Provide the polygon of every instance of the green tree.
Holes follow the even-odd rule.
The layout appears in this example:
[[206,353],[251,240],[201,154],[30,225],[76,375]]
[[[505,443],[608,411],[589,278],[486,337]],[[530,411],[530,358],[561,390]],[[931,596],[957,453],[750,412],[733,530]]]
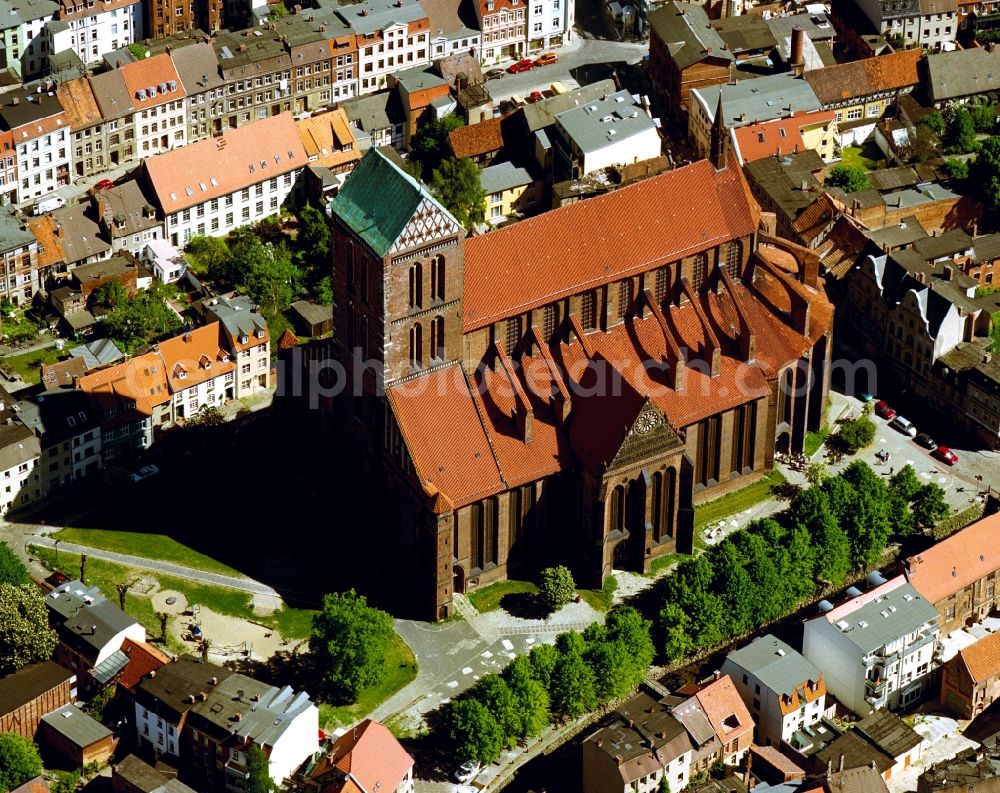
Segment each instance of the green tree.
[[935,134],[940,136],[945,131],[945,121],[941,112],[935,109],[921,120],[921,124],[929,129]]
[[553,611],[570,602],[574,598],[576,591],[575,584],[571,571],[566,567],[561,565],[543,569],[540,576],[539,599],[547,608]]
[[812,486],[820,485],[829,475],[827,467],[823,462],[813,462],[808,465],[805,474],[807,482]]
[[245,790],[249,793],[275,793],[280,789],[271,777],[269,760],[263,751],[256,744],[251,744],[244,752],[246,759],[248,778]]
[[946,151],[950,153],[964,154],[975,151],[978,146],[975,135],[975,127],[971,112],[963,105],[959,104],[951,106],[944,112],[946,125],[942,141]]
[[596,708],[598,703],[594,673],[584,659],[585,644],[579,635],[572,632],[558,636],[559,658],[553,670],[550,687],[550,693],[553,711],[563,717],[576,718]]
[[127,294],[122,284],[116,280],[112,280],[104,283],[93,292],[91,298],[91,305],[102,306],[110,310],[118,308],[126,302],[127,298]]
[[52,793],[74,793],[78,786],[81,776],[80,771],[76,770],[71,772],[57,772],[57,778],[55,782],[51,787]]
[[854,495],[850,521],[841,518],[841,527],[848,527],[847,532],[851,542],[852,562],[856,567],[873,565],[880,560],[886,548],[891,531],[888,516],[888,490],[884,480],[862,461],[856,459],[839,475],[853,487]]
[[969,167],[967,162],[963,160],[954,157],[950,157],[945,160],[943,165],[944,169],[950,178],[956,180],[964,180],[968,178],[969,174]]
[[605,621],[607,636],[610,641],[621,642],[625,647],[631,660],[631,672],[637,685],[645,675],[646,670],[653,662],[655,655],[655,648],[651,636],[652,623],[641,615],[635,608],[625,605],[617,605],[610,610]]
[[842,188],[846,192],[851,193],[871,189],[871,184],[865,169],[859,166],[837,165],[830,170],[825,180],[825,186]]
[[660,780],[659,788],[658,789],[659,793],[672,793],[671,788],[669,783],[669,779],[666,773],[664,773]]
[[970,169],[970,176],[979,193],[989,208],[993,210],[1000,210],[1000,136],[992,136],[982,143],[975,160]]
[[465,697],[451,703],[448,712],[449,733],[451,744],[456,755],[463,760],[472,760],[485,764],[492,763],[498,759],[503,749],[503,736],[502,731],[496,720],[485,706],[475,698]]
[[324,306],[331,306],[333,302],[332,278],[327,274],[315,282],[312,288],[313,296],[317,303]]
[[[503,675],[515,700],[518,720],[518,737],[525,738],[539,735],[551,721],[549,710],[550,702],[547,690],[537,678],[532,662],[528,656],[520,655],[513,659],[504,671]],[[550,645],[543,645],[556,652]]]
[[464,119],[452,113],[438,119],[429,119],[421,125],[411,143],[412,155],[422,163],[424,178],[429,178],[433,171],[438,166],[449,150],[448,137],[451,131],[464,125]]
[[239,251],[234,248],[234,258],[239,257],[238,273],[239,279],[238,285],[259,305],[266,315],[275,315],[288,308],[300,288],[302,277],[301,271],[292,261],[288,250],[282,245],[265,244],[255,237],[250,241],[242,244]]
[[296,248],[304,265],[310,270],[315,269],[324,273],[328,271],[331,265],[330,252],[331,233],[329,225],[323,213],[307,202],[298,215],[299,229],[296,241]]
[[485,193],[481,185],[479,168],[469,158],[457,158],[451,157],[443,160],[438,167],[433,170],[429,185],[434,194],[464,227],[469,228],[485,221]]
[[528,656],[534,677],[544,688],[549,689],[552,673],[558,661],[559,653],[557,649],[551,645],[541,644],[533,647]]
[[814,580],[816,560],[816,551],[808,529],[800,524],[795,524],[787,535],[786,546],[788,550],[788,574],[790,585],[790,591],[796,602],[815,594],[815,584]]
[[323,608],[313,619],[310,648],[322,673],[321,681],[323,693],[334,702],[354,702],[362,690],[383,681],[386,671],[386,658],[394,633],[392,618],[385,612],[368,605],[365,597],[352,590],[346,592],[327,594],[323,600]]
[[521,722],[518,702],[504,679],[496,674],[487,674],[480,679],[469,694],[482,703],[491,714],[500,728],[503,745],[509,748],[515,746],[521,735]]
[[192,269],[198,274],[207,275],[211,278],[228,281],[228,268],[231,257],[231,253],[229,247],[223,238],[200,235],[192,238],[187,245],[188,261]]
[[734,542],[745,560],[746,569],[753,583],[756,595],[754,604],[757,624],[772,620],[782,615],[790,600],[787,590],[788,582],[776,563],[775,551],[780,550],[781,546],[771,547],[761,535],[753,531],[748,529],[735,535]]
[[659,614],[660,628],[663,638],[663,652],[667,659],[674,661],[681,659],[694,650],[695,646],[691,638],[690,629],[691,620],[684,609],[676,603],[669,602],[664,605]]
[[922,484],[912,465],[907,464],[894,473],[893,477],[890,477],[888,485],[890,492],[898,494],[906,501],[910,501],[922,486]]
[[0,587],[0,675],[12,673],[27,664],[43,661],[50,658],[57,644],[56,634],[49,626],[47,610],[42,597],[34,586],[3,583]]
[[822,580],[835,585],[840,584],[846,578],[851,566],[849,540],[832,511],[826,489],[833,481],[839,481],[839,477],[833,477],[821,488],[815,487],[802,491],[793,499],[790,509],[790,513],[793,523],[793,532],[801,529],[812,534],[815,553],[814,575]]
[[911,508],[915,526],[922,530],[931,529],[948,514],[948,507],[942,488],[935,483],[928,483],[920,488],[914,495],[911,502]]
[[107,334],[122,345],[129,353],[152,339],[169,333],[179,328],[181,324],[181,318],[167,305],[162,285],[155,284],[148,289],[141,291],[103,316],[102,321]]
[[968,103],[968,108],[975,132],[992,133],[996,127],[997,113],[997,108],[988,99],[985,95],[981,94]]
[[27,569],[11,548],[5,542],[0,542],[0,583],[4,583],[16,585],[31,585],[31,578]]
[[746,569],[743,557],[735,544],[728,537],[711,556],[715,575],[714,590],[722,602],[727,620],[727,629],[730,634],[739,635],[757,622],[755,613],[758,594],[755,584]]
[[837,434],[840,441],[849,453],[854,453],[870,445],[874,441],[877,431],[877,425],[867,417],[863,415],[843,424]]
[[31,740],[12,733],[0,733],[0,790],[7,791],[12,790],[41,774],[43,769],[37,746]]

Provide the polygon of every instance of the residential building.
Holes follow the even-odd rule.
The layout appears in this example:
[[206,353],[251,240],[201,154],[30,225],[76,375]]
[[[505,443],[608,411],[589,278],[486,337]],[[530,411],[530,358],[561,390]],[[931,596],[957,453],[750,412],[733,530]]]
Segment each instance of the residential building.
[[912,49],[867,59],[834,65],[805,72],[803,78],[812,88],[823,109],[834,110],[837,124],[865,119],[878,120],[898,97],[908,94],[920,83],[919,65],[924,53],[919,49]]
[[315,755],[294,778],[298,788],[309,793],[350,793],[355,790],[371,791],[376,790],[388,793],[412,793],[414,787],[413,776],[414,761],[388,729],[378,722],[367,719],[334,740],[329,738],[320,747]]
[[764,122],[735,126],[731,130],[733,149],[742,164],[769,157],[777,157],[806,150],[814,150],[826,163],[835,157],[837,129],[834,110],[818,110],[804,113],[796,112],[786,117]]
[[879,709],[872,712],[811,756],[816,774],[835,767],[841,770],[868,767],[875,768],[886,782],[909,767],[920,763],[926,739],[905,723],[901,718],[886,710]]
[[88,303],[94,292],[106,283],[113,281],[121,284],[127,295],[133,296],[151,284],[151,276],[134,256],[125,254],[86,265],[81,265],[73,269],[71,275],[73,287],[82,295],[84,302]]
[[757,13],[728,16],[712,20],[711,25],[719,34],[729,51],[733,54],[737,62],[749,61],[766,57],[775,49],[777,42],[762,14]]
[[697,4],[671,0],[650,13],[648,19],[650,29],[648,70],[654,93],[667,110],[670,121],[679,125],[686,124],[690,90],[728,82],[735,59],[716,30],[709,23],[708,16],[703,7]]
[[9,420],[0,427],[0,484],[0,516],[38,499],[42,496],[40,470],[40,443],[32,432],[21,424],[13,420],[14,401],[5,391],[2,395],[2,412]]
[[684,726],[690,737],[693,748],[690,762],[689,773],[692,778],[707,771],[717,760],[729,766],[737,766],[753,744],[755,727],[753,719],[729,675],[717,675],[708,685],[696,685],[694,694],[673,707],[673,714]]
[[144,160],[140,177],[161,213],[171,244],[182,247],[195,235],[224,236],[239,227],[277,213],[294,189],[297,178],[309,160],[290,112],[279,116],[263,119],[249,126],[230,130],[223,136],[194,143],[177,150]]
[[476,0],[479,23],[482,34],[482,60],[484,64],[496,64],[503,60],[518,59],[525,54],[528,41],[528,4],[522,4],[521,0]]
[[127,180],[118,185],[94,194],[90,199],[104,235],[116,253],[126,252],[133,257],[138,257],[148,243],[164,239],[163,221],[157,217],[156,211],[136,180]]
[[435,118],[445,114],[437,112],[436,106],[440,100],[447,100],[451,92],[450,84],[430,67],[418,67],[395,72],[389,79],[390,88],[399,92],[401,102],[407,121],[407,125],[404,138],[404,145],[408,146],[424,118]]
[[140,257],[147,268],[151,269],[157,279],[163,283],[173,283],[180,279],[185,273],[187,269],[187,261],[180,251],[165,239],[157,239],[146,243]]
[[631,791],[650,793],[663,789],[661,780],[666,777],[670,789],[682,790],[688,786],[692,747],[684,726],[672,716],[670,707],[643,691],[617,707],[610,721],[589,735],[583,742],[583,793],[627,793]]
[[145,37],[143,21],[143,7],[140,0],[98,0],[86,3],[75,0],[60,0],[60,7],[55,18],[64,25],[50,26],[51,52],[58,53],[68,49],[73,51],[84,65],[99,63],[103,55],[141,40]]
[[888,787],[878,770],[868,766],[829,772],[820,781],[822,793],[888,793]]
[[149,448],[153,442],[154,430],[165,426],[171,419],[171,398],[161,358],[156,352],[149,352],[134,357],[127,361],[86,374],[77,381],[77,388],[90,395],[100,418],[102,434],[101,451],[103,462],[118,458],[130,458],[140,450]]
[[543,193],[543,182],[533,177],[525,168],[516,166],[510,162],[503,162],[483,169],[480,173],[480,181],[485,195],[486,207],[486,221],[494,225],[539,210]]
[[108,600],[97,587],[89,587],[78,580],[73,580],[60,586],[46,595],[45,601],[49,614],[49,620],[59,639],[53,659],[76,674],[82,693],[93,693],[111,682],[127,666],[128,658],[121,648],[124,640],[146,641],[145,628],[133,618]]
[[469,158],[481,166],[489,165],[505,147],[504,129],[511,126],[509,118],[491,118],[474,124],[464,125],[453,130],[448,135],[448,144],[454,156],[458,158]]
[[[141,156],[136,141],[136,110],[127,87],[118,70],[114,69],[87,78],[94,97],[97,103],[103,123],[89,127],[93,152],[95,171],[100,157],[104,157],[106,165],[112,168],[134,162]],[[86,158],[88,130],[86,128],[74,133],[74,154],[77,146],[83,147],[79,157]],[[98,147],[102,148],[103,154],[97,151]]]
[[826,688],[822,673],[803,656],[785,643],[770,634],[755,639],[749,645],[728,654],[720,671],[732,679],[744,702],[750,710],[756,724],[758,743],[768,746],[780,747],[781,743],[790,742],[795,731],[809,728],[824,716]]
[[[688,107],[688,136],[699,156],[706,156],[710,147],[711,132],[718,109],[721,104],[723,124],[726,130],[796,116],[801,112],[810,113],[820,110],[820,103],[810,85],[802,79],[787,72],[754,79],[706,86],[692,90]],[[785,149],[786,154],[794,150],[790,143]]]
[[[220,73],[218,56],[211,43],[201,41],[187,43],[172,50],[170,56],[184,90],[185,118],[187,128],[185,138],[188,144],[221,134],[226,118],[226,98],[228,86]],[[222,0],[203,0],[208,3],[219,4]]]
[[937,107],[942,107],[952,102],[964,102],[974,97],[1000,90],[1000,52],[995,45],[929,54],[926,58],[926,80],[924,84],[928,98]]
[[71,388],[54,387],[36,394],[23,396],[16,404],[17,418],[36,435],[40,445],[39,471],[43,495],[48,496],[58,491],[60,487],[97,472],[102,467],[101,446],[101,429],[98,415],[87,395]]
[[134,109],[134,124],[137,155],[143,159],[187,145],[187,126],[185,116],[185,90],[169,53],[163,53],[127,64],[116,70],[123,80]]
[[844,706],[863,716],[878,708],[894,709],[912,704],[926,693],[936,666],[934,658],[939,632],[937,611],[903,576],[899,576],[805,622],[803,653],[824,675],[828,689]]
[[952,758],[936,762],[921,774],[917,782],[917,793],[992,793],[997,787],[1000,780],[1000,753],[994,748],[973,747],[963,750]]
[[[377,149],[368,151],[331,205],[335,257],[334,352],[349,373],[356,357],[376,368],[386,396],[371,391],[372,380],[349,384],[333,408],[358,460],[358,483],[380,481],[385,526],[413,525],[385,543],[404,554],[421,607],[439,619],[451,613],[453,595],[504,578],[522,565],[544,559],[548,543],[574,554],[579,579],[600,583],[612,568],[646,569],[653,559],[691,543],[691,504],[756,480],[770,468],[774,449],[800,449],[806,429],[820,420],[822,386],[794,400],[776,398],[778,380],[809,370],[825,384],[833,315],[818,280],[818,262],[807,252],[758,232],[758,216],[739,169],[718,135],[716,157],[469,239],[454,218],[422,186]],[[669,359],[669,386],[636,374],[622,399],[570,396],[581,373],[600,358],[633,371],[633,360]],[[745,306],[740,327],[709,321],[721,308],[716,289]],[[767,311],[760,289],[792,309],[784,318]],[[801,264],[795,274],[774,264],[779,248]],[[511,360],[549,375],[521,379]],[[679,222],[687,217],[715,218],[709,230]],[[559,534],[568,514],[576,514],[574,539]],[[748,375],[741,389],[730,390],[736,370]],[[643,217],[641,233],[624,218]],[[495,287],[498,270],[506,273],[502,290]],[[617,367],[595,377],[620,377]],[[599,252],[616,249],[612,262]]]
[[15,150],[12,131],[0,131],[0,198],[4,205],[14,203],[17,193],[18,185]]
[[818,178],[827,167],[817,152],[810,149],[775,157],[760,158],[747,163],[744,170],[752,194],[764,212],[774,213],[776,220],[776,229],[779,236],[803,242],[796,232],[795,224],[800,215],[820,197],[823,188]]
[[957,629],[980,621],[991,614],[996,605],[997,586],[1000,582],[1000,513],[983,518],[931,546],[915,556],[907,558],[904,563],[904,574],[908,582],[930,603],[938,610],[941,634],[947,636]]
[[171,423],[191,418],[204,408],[221,408],[226,402],[234,399],[236,394],[236,364],[231,359],[231,354],[220,346],[220,324],[216,322],[186,332],[158,343],[156,349],[163,362],[164,370],[171,395]]
[[44,285],[40,280],[38,262],[39,246],[37,238],[32,233],[26,222],[17,217],[10,206],[2,206],[0,210],[0,262],[2,262],[4,277],[0,279],[0,295],[9,300],[15,305],[30,304],[32,297]]
[[297,120],[296,124],[308,161],[312,165],[326,168],[339,177],[337,181],[342,185],[346,177],[363,154],[355,139],[347,114],[342,106],[335,109]]
[[660,134],[648,111],[625,90],[557,114],[554,132],[550,137],[555,152],[553,171],[555,180],[575,179],[612,166],[620,166],[654,158],[660,155],[662,146]]
[[1000,634],[989,634],[969,646],[962,648],[957,654],[942,665],[940,701],[961,719],[973,719],[999,698],[1000,690]]
[[129,754],[120,762],[112,766],[111,784],[113,793],[196,793],[196,791],[183,783],[173,775],[162,773],[144,761],[134,754]]
[[399,151],[403,150],[406,125],[406,118],[398,92],[394,91],[383,91],[378,93],[359,97],[344,102],[343,107],[354,129],[352,133],[362,150],[372,147],[391,147]]
[[428,16],[430,32],[430,58],[435,61],[455,56],[462,57],[470,56],[478,68],[481,55],[482,37],[474,7],[476,3],[465,0],[457,3],[446,0],[421,0],[421,4]]
[[27,665],[15,672],[0,678],[0,732],[14,734],[33,740],[42,716],[47,713],[76,701],[76,676],[64,667],[51,660]]
[[43,747],[62,764],[74,769],[94,764],[102,766],[110,760],[117,744],[117,740],[111,730],[89,715],[76,705],[66,705],[43,716],[40,724],[38,738]]
[[112,166],[106,152],[107,140],[103,131],[104,121],[90,82],[85,76],[60,82],[56,87],[56,95],[64,108],[65,120],[69,125],[73,138],[73,155],[71,161],[72,171],[75,177],[90,176],[103,171]]
[[356,33],[358,53],[358,94],[369,94],[387,87],[388,76],[403,69],[425,66],[431,61],[429,41],[430,31],[429,18],[418,0],[402,4],[385,0],[364,0],[358,3],[342,6],[338,9],[338,16]]
[[45,73],[51,53],[49,26],[61,7],[53,0],[7,0],[0,9],[0,16],[4,20],[0,25],[0,68],[13,70],[14,74],[24,81],[37,77]]
[[211,40],[219,62],[219,74],[225,82],[225,102],[226,116],[221,128],[234,129],[261,119],[292,111],[292,64],[288,49],[275,32],[264,29],[243,31],[239,33],[221,31]]
[[178,0],[170,0],[162,3],[150,3],[146,9],[145,23],[148,37],[154,39],[162,39],[185,32],[200,30],[210,34],[217,32],[225,26],[225,0],[199,0],[193,3],[185,3]]
[[895,47],[901,51],[909,47],[917,47],[917,51],[940,49],[942,45],[954,41],[957,35],[957,3],[953,0],[908,0],[904,2],[894,2],[890,0],[859,0],[858,6],[876,29]]
[[223,348],[227,350],[238,368],[235,397],[240,399],[268,391],[272,386],[270,362],[270,341],[267,323],[252,300],[246,296],[231,295],[212,298],[204,308],[207,320],[220,322]]
[[[315,111],[330,104],[333,97],[332,87],[343,87],[346,81],[337,77],[336,57],[355,52],[353,31],[339,19],[331,15],[331,22],[320,22],[311,15],[292,14],[271,22],[274,32],[287,49],[290,61],[289,85],[293,98],[292,109],[296,114]],[[255,97],[255,104],[260,105],[260,101]],[[352,91],[342,96],[354,95]]]
[[122,644],[122,650],[128,657],[128,663],[117,679],[118,686],[134,696],[136,686],[149,676],[155,676],[156,671],[172,661],[171,657],[163,651],[148,643],[136,641],[126,638]]
[[529,11],[527,19],[528,26],[527,37],[527,51],[532,53],[559,47],[571,42],[575,20],[575,0],[530,0]]
[[37,92],[23,88],[11,91],[0,97],[0,128],[11,133],[11,144],[16,151],[16,173],[19,181],[15,202],[22,204],[50,193],[58,187],[69,183],[70,149],[70,132],[59,98],[49,92]]
[[[797,13],[772,15],[765,22],[776,42],[776,47],[773,55],[790,69],[803,72],[833,64],[837,61],[833,57],[833,46],[836,39],[836,30],[826,14],[813,9]],[[802,52],[796,52],[795,41],[796,36],[801,36]],[[795,33],[796,29],[801,30],[801,34]]]

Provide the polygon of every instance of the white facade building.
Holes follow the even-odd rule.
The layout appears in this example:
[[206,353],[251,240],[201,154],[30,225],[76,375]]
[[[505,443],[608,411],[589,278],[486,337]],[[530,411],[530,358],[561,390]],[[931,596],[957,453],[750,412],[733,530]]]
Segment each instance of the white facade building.
[[142,158],[185,146],[187,142],[187,128],[185,110],[185,90],[169,54],[165,53],[128,64],[117,70],[124,82],[126,90],[134,109],[133,122],[135,134],[137,155]]
[[187,267],[186,259],[169,241],[157,239],[146,243],[140,256],[141,260],[151,268],[157,280],[163,283],[172,283],[177,281],[185,274]]
[[866,715],[876,709],[904,707],[917,701],[929,687],[935,667],[934,656],[939,634],[937,610],[917,593],[904,577],[899,576],[805,623],[802,653],[824,674],[829,691],[843,704],[857,714]]
[[206,307],[206,317],[220,321],[224,340],[224,346],[233,353],[237,369],[236,398],[241,399],[270,389],[270,341],[267,323],[249,296],[221,297],[212,299]]
[[358,47],[358,95],[372,93],[386,87],[388,75],[410,68],[424,66],[430,63],[429,17],[418,1],[402,3],[389,0],[365,0],[365,2],[344,6],[337,11],[341,19],[356,32]]
[[42,495],[38,468],[41,451],[39,439],[23,425],[15,424],[3,427],[4,431],[0,437],[0,480],[0,515],[4,515],[11,509],[29,503]]
[[50,25],[50,50],[55,53],[70,49],[76,53],[84,64],[98,63],[105,54],[143,39],[142,3],[137,0],[119,0],[115,2],[103,2],[92,0],[62,0],[62,6],[58,16],[57,24]]
[[559,47],[571,41],[575,17],[575,0],[528,0],[528,52],[534,52]]
[[162,360],[171,396],[171,422],[191,418],[204,408],[221,408],[226,401],[235,398],[235,365],[230,358],[230,353],[220,347],[220,324],[215,322],[160,342],[157,349]]
[[17,186],[15,197],[16,203],[25,203],[47,195],[60,186],[68,183],[71,151],[69,125],[65,118],[63,107],[54,93],[21,89],[4,95],[0,116],[11,134],[10,145],[14,148],[16,160]]
[[301,171],[308,159],[291,113],[284,113],[227,131],[224,136],[198,142],[144,161],[144,177],[165,220],[167,239],[175,246],[183,246],[195,235],[223,236],[240,227],[277,213],[292,192]]

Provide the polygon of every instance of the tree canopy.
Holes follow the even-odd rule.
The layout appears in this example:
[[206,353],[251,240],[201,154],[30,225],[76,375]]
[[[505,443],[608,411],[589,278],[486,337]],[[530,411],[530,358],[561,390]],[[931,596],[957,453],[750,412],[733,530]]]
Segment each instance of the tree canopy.
[[448,150],[448,137],[451,131],[464,125],[464,120],[452,112],[439,119],[428,119],[422,123],[411,143],[412,154],[422,165],[422,176],[428,179],[444,158]]
[[856,192],[871,189],[871,184],[866,171],[861,166],[837,165],[832,168],[825,178],[825,185],[833,187],[840,187],[846,192]]
[[484,221],[486,208],[484,191],[481,184],[479,169],[471,159],[450,157],[442,160],[438,168],[433,170],[429,185],[433,193],[464,227],[469,228]]
[[5,542],[0,542],[0,583],[19,585],[31,585],[31,578],[27,569],[12,549]]
[[7,791],[12,790],[41,774],[43,769],[37,746],[31,740],[12,733],[0,733],[0,790]]
[[562,565],[543,569],[540,577],[539,598],[543,605],[553,611],[570,602],[576,593],[575,583],[571,571],[566,567]]
[[101,318],[108,335],[121,345],[126,351],[130,352],[154,339],[177,330],[182,324],[181,319],[175,311],[167,305],[164,286],[154,281],[150,288],[140,291],[134,296],[119,303]]
[[975,122],[969,108],[962,104],[948,106],[944,113],[945,129],[941,139],[947,153],[963,154],[975,151],[978,147],[975,135]]
[[994,135],[983,142],[975,159],[970,169],[970,174],[972,182],[989,208],[993,210],[1000,210],[1000,136]]
[[49,627],[47,610],[42,597],[33,585],[2,583],[0,587],[0,675],[16,671],[24,665],[50,659],[57,643],[56,633]]
[[244,752],[246,759],[248,778],[246,788],[246,793],[275,793],[279,788],[274,782],[270,774],[269,761],[264,752],[255,744],[251,744]]

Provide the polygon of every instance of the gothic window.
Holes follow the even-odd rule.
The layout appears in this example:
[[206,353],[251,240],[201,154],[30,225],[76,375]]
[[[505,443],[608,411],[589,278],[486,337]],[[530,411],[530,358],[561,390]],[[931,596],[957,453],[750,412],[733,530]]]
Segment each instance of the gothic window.
[[558,306],[552,305],[544,307],[543,320],[543,337],[546,342],[552,342],[558,322]]
[[666,296],[669,287],[670,279],[670,271],[669,267],[662,267],[655,272],[654,295],[657,303],[662,303]]
[[368,334],[368,319],[366,315],[362,315],[361,319],[360,338],[361,355],[363,359],[367,358],[369,345]]
[[582,312],[583,329],[587,331],[596,329],[597,324],[596,320],[597,316],[596,306],[597,300],[595,292],[591,291],[584,294],[582,298]]
[[411,309],[420,308],[422,304],[422,265],[419,263],[414,263],[409,270],[409,306]]
[[671,467],[667,469],[664,485],[664,528],[660,536],[674,536],[674,521],[677,472],[675,468]]
[[485,568],[487,564],[498,564],[498,535],[497,512],[497,499],[493,496],[473,505],[471,513],[472,545],[472,566],[481,570]]
[[355,326],[356,319],[354,305],[349,305],[347,313],[347,345],[349,350],[353,350],[356,341]]
[[444,319],[440,316],[436,316],[431,324],[431,357],[440,360],[445,360],[445,336]]
[[701,422],[698,443],[697,472],[698,470],[697,484],[705,486],[712,480],[719,481],[719,453],[721,437],[721,420],[719,415],[714,415]]
[[625,317],[632,302],[632,283],[630,279],[620,281],[618,293],[618,315],[620,319]]
[[733,241],[728,244],[726,254],[725,270],[730,277],[735,280],[739,278],[740,272],[741,249],[739,241]]
[[691,286],[697,292],[701,290],[706,278],[707,272],[707,255],[703,252],[696,255],[693,262],[691,272]]
[[506,331],[505,348],[508,353],[512,354],[519,344],[521,337],[521,317],[514,317],[507,320],[506,325]]
[[360,264],[359,281],[360,279],[359,289],[360,295],[363,301],[368,302],[368,288],[369,278],[370,258],[368,255],[364,255]]
[[656,471],[652,478],[652,502],[653,512],[652,516],[653,536],[654,541],[658,542],[662,539],[663,520],[664,522],[663,507],[663,492],[664,478],[662,473]]
[[354,242],[352,240],[349,244],[349,252],[346,258],[346,281],[348,288],[353,289],[354,285],[355,248]]
[[614,488],[611,497],[609,529],[610,532],[624,530],[625,506],[625,491],[624,487],[619,485]]
[[432,299],[438,301],[444,301],[445,297],[445,260],[443,255],[436,255],[431,261]]
[[410,366],[413,368],[421,368],[423,363],[423,350],[422,327],[421,323],[416,323],[410,328],[409,343],[409,354]]

